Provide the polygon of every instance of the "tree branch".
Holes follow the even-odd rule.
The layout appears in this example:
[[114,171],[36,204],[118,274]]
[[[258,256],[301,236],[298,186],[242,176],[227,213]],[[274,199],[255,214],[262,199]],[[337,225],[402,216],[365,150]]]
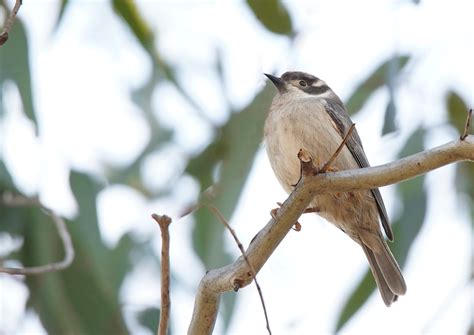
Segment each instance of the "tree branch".
[[169,226],[172,221],[168,216],[164,215],[161,216],[156,214],[152,214],[152,218],[158,223],[161,231],[162,240],[161,263],[161,307],[159,325],[157,331],[157,335],[164,335],[168,334],[171,302],[170,297],[170,260],[169,253],[170,243]]
[[1,46],[8,40],[9,34],[15,20],[20,7],[22,4],[22,0],[16,0],[14,7],[6,21],[3,29],[1,34],[0,35],[0,46]]
[[47,264],[42,266],[38,266],[25,268],[6,268],[0,267],[0,273],[7,273],[13,275],[33,275],[62,270],[70,266],[70,265],[74,259],[75,254],[71,238],[64,220],[53,211],[45,207],[36,199],[29,199],[22,196],[16,196],[10,193],[4,193],[0,200],[5,204],[12,207],[31,206],[37,206],[52,218],[62,242],[65,250],[65,255],[63,260],[58,262]]
[[[410,179],[448,164],[460,161],[474,161],[474,136],[470,135],[461,140],[453,141],[441,146],[415,154],[397,161],[379,166],[321,174],[315,174],[315,170],[311,162],[301,161],[302,167],[302,175],[299,182],[277,213],[257,235],[252,241],[246,252],[248,258],[257,273],[262,267],[310,203],[316,194],[331,192],[343,192],[381,187]],[[252,279],[251,272],[243,257],[239,257],[235,262],[221,268],[209,271],[201,280],[196,297],[192,319],[188,330],[188,334],[198,335],[211,334],[217,317],[218,308],[222,292],[234,290],[235,282],[239,282],[241,287],[248,285]]]

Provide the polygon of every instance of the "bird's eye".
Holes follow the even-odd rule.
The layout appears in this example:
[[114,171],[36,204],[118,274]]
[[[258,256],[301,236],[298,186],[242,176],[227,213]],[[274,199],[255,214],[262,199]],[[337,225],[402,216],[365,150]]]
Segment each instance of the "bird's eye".
[[307,83],[305,81],[301,80],[300,82],[299,80],[299,85],[303,87],[307,86]]

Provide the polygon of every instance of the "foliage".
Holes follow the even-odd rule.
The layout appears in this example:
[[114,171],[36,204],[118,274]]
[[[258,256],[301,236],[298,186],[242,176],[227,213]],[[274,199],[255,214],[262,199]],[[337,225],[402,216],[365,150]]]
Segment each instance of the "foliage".
[[[98,224],[96,202],[97,194],[110,185],[120,184],[132,187],[150,199],[161,196],[168,191],[158,194],[146,188],[141,171],[142,164],[148,157],[173,140],[173,133],[158,121],[152,102],[153,92],[162,83],[172,84],[189,105],[199,114],[201,109],[177,78],[177,70],[164,59],[156,42],[158,33],[146,22],[136,2],[127,0],[111,0],[111,5],[117,16],[133,35],[151,60],[153,68],[148,81],[130,94],[130,99],[138,106],[150,129],[152,134],[142,152],[129,165],[120,167],[107,166],[106,183],[100,183],[92,176],[74,171],[70,173],[70,186],[79,206],[79,215],[68,223],[76,253],[74,264],[65,271],[27,278],[26,283],[30,293],[27,305],[38,314],[44,327],[51,333],[122,334],[130,332],[126,324],[119,296],[119,291],[125,277],[135,267],[130,258],[132,251],[146,258],[153,249],[125,234],[114,249],[107,247],[102,240]],[[274,93],[273,87],[266,85],[245,108],[235,112],[228,110],[229,120],[220,127],[214,127],[214,138],[202,151],[189,159],[185,171],[199,182],[202,192],[212,187],[213,197],[202,197],[201,202],[212,202],[227,218],[231,219],[260,144],[266,110]],[[0,210],[0,233],[23,237],[23,248],[7,256],[27,266],[49,263],[62,257],[62,247],[49,217],[36,208],[13,208],[2,206]],[[12,83],[19,91],[25,115],[36,125],[37,121],[29,61],[29,40],[20,18],[15,24],[7,44],[0,51],[0,124],[5,113],[1,87]],[[377,90],[385,87],[389,92],[382,133],[386,134],[396,130],[396,95],[397,81],[412,58],[410,54],[391,57],[380,64],[357,86],[347,102],[348,111],[354,114],[360,111]],[[397,186],[397,194],[403,205],[403,210],[393,222],[396,240],[391,249],[403,267],[411,246],[423,226],[428,198],[424,185],[425,178],[420,177]],[[195,252],[207,269],[228,264],[233,259],[225,248],[223,227],[209,211],[204,208],[195,212],[192,240]],[[275,0],[246,0],[248,9],[268,32],[293,38],[296,33],[292,17],[282,2]],[[368,270],[348,298],[341,310],[335,327],[338,331],[361,309],[376,287]],[[465,196],[474,222],[474,189],[465,185],[474,185],[474,170],[471,165],[457,166],[456,185],[460,195]],[[447,106],[449,121],[458,129],[462,129],[467,105],[455,91],[447,94]],[[422,149],[426,131],[420,128],[409,137],[398,156],[402,157]],[[0,194],[6,191],[19,193],[0,154]],[[153,332],[156,327],[159,308],[147,308],[138,313],[138,321]],[[234,310],[236,294],[228,294],[225,299],[225,327],[229,324]],[[71,1],[61,0],[56,28],[63,24]],[[222,75],[224,65],[217,63],[216,72]]]

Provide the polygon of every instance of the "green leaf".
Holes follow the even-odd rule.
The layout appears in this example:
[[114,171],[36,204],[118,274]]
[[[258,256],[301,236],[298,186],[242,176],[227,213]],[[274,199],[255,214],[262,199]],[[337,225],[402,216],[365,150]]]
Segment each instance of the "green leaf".
[[70,3],[70,1],[68,0],[61,0],[60,7],[58,15],[55,26],[55,30],[57,30],[62,22],[64,15],[66,9]]
[[346,106],[349,113],[353,115],[359,112],[371,95],[379,88],[383,86],[386,82],[389,69],[390,63],[395,62],[399,67],[394,71],[394,75],[398,75],[403,69],[408,62],[410,56],[405,55],[403,56],[397,56],[386,61],[377,67],[363,82],[359,84],[354,92],[347,101]]
[[122,17],[132,31],[135,36],[143,47],[146,50],[150,53],[154,53],[154,35],[152,30],[143,18],[142,18],[138,8],[136,2],[132,0],[113,0],[112,2],[114,10]]
[[155,307],[150,307],[138,313],[138,320],[141,325],[148,329],[154,334],[157,332],[159,322],[160,314],[160,309]]
[[[426,191],[423,186],[425,179],[423,175],[414,179],[397,184],[397,192],[403,204],[403,212],[392,224],[396,241],[389,245],[401,268],[405,264],[410,248],[421,229],[425,219],[427,204],[427,196]],[[362,307],[376,288],[375,282],[369,269],[367,270],[363,277],[342,307],[336,323],[336,332],[340,330]],[[423,140],[425,132],[423,129],[418,129],[412,134],[399,154],[399,158],[404,157],[423,150]]]
[[387,106],[385,113],[384,124],[383,123],[382,135],[385,135],[392,132],[396,131],[395,116],[396,118],[396,108],[395,103],[393,97],[390,97]]
[[[214,142],[209,145],[207,149],[190,161],[186,171],[196,177],[201,183],[201,187],[205,189],[211,185],[213,172],[219,165],[220,169],[220,177],[215,187],[217,194],[212,202],[228,220],[232,215],[252,164],[256,152],[261,142],[264,119],[271,100],[275,92],[273,87],[267,85],[256,97],[252,103],[240,112],[232,114],[227,124],[217,131],[218,135]],[[205,265],[211,268],[224,265],[230,259],[225,256],[223,242],[223,225],[204,207],[195,214],[196,223],[193,236],[195,249]]]
[[10,189],[14,188],[14,184],[10,174],[6,166],[2,160],[0,158],[0,192],[1,192],[5,189]]
[[[127,334],[128,330],[123,317],[119,297],[119,290],[125,274],[131,270],[130,252],[133,242],[128,236],[124,236],[113,250],[109,248],[102,242],[97,219],[96,197],[102,186],[86,175],[73,172],[71,176],[71,187],[79,206],[79,216],[67,225],[74,245],[76,256],[72,265],[63,271],[27,277],[26,282],[30,291],[28,306],[34,307],[48,333],[63,334]],[[22,251],[22,263],[27,266],[50,263],[63,257],[63,247],[50,218],[35,208],[24,235],[25,241]]]
[[[449,119],[450,123],[457,129],[460,135],[464,132],[465,124],[469,107],[459,94],[453,91],[449,91],[447,97],[446,101]],[[459,193],[464,194],[470,197],[471,201],[470,201],[472,209],[474,210],[474,205],[471,204],[474,202],[474,188],[471,186],[474,185],[474,168],[472,164],[466,163],[461,163],[456,166],[455,184]],[[474,216],[472,220],[474,223]]]
[[[219,179],[214,187],[215,193],[212,199],[206,199],[202,201],[211,203],[220,210],[224,217],[230,220],[235,208],[251,167],[256,152],[262,140],[263,123],[272,98],[275,93],[274,88],[268,84],[255,98],[251,104],[238,113],[233,114],[226,125],[218,130],[216,139],[199,155],[190,161],[187,170],[199,180],[203,189],[211,185],[213,173],[219,166],[220,170]],[[226,251],[224,240],[226,232],[224,227],[212,213],[206,208],[202,208],[193,215],[196,222],[193,232],[193,247],[207,269],[222,266],[231,262],[233,257]],[[229,325],[235,303],[235,295],[224,295],[223,301],[225,309],[223,314],[225,327]],[[236,245],[234,250],[238,250]]]
[[7,43],[1,47],[0,58],[0,89],[8,80],[14,83],[18,88],[25,114],[34,124],[37,128],[37,122],[33,99],[31,83],[30,68],[28,56],[29,52],[27,37],[22,21],[17,19],[14,24],[10,33],[9,38]]
[[152,77],[160,76],[160,79],[165,78],[171,82],[192,107],[201,112],[200,106],[193,99],[180,84],[176,78],[173,68],[168,65],[158,51],[155,45],[155,35],[152,29],[141,15],[139,10],[135,1],[131,0],[113,0],[112,3],[114,9],[117,13],[125,22],[141,45],[149,55],[153,63],[153,72]]
[[447,95],[446,100],[447,107],[449,120],[451,123],[459,132],[461,134],[463,133],[467,116],[467,113],[469,109],[466,103],[459,94],[453,91],[449,91]]
[[277,0],[247,0],[247,3],[258,20],[264,25],[266,29],[274,33],[278,34],[287,35],[291,35],[293,31],[291,19],[289,13],[281,2]]

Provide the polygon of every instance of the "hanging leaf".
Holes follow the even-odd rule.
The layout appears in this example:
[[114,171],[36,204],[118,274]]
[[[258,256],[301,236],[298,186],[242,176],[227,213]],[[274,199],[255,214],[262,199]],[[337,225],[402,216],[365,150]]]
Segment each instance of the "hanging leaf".
[[[370,75],[361,83],[357,87],[353,94],[348,98],[346,105],[348,112],[353,115],[359,112],[371,95],[379,88],[383,86],[386,82],[387,78],[387,74],[389,70],[389,64],[395,60],[389,59],[383,63]],[[405,56],[397,56],[395,61],[399,66],[393,75],[398,75],[403,69],[408,62],[411,56],[403,55]]]
[[[212,176],[215,170],[219,168],[219,179],[214,187],[215,193],[212,198],[203,200],[211,203],[220,210],[224,217],[230,220],[235,208],[253,162],[254,157],[263,137],[262,131],[265,117],[272,98],[275,93],[274,88],[268,84],[255,98],[251,104],[238,113],[233,114],[226,125],[217,130],[218,137],[199,155],[190,161],[186,171],[196,177],[201,184],[202,189],[208,188],[213,183]],[[208,269],[222,266],[229,263],[233,260],[224,243],[225,228],[207,208],[202,208],[193,215],[196,222],[193,232],[193,245],[197,254]],[[235,294],[227,294],[223,296],[224,307],[224,317],[225,327],[229,324],[235,303]]]
[[152,29],[140,13],[136,2],[132,0],[113,0],[112,3],[114,9],[117,13],[124,21],[130,29],[141,45],[149,55],[153,63],[153,72],[152,77],[164,78],[174,85],[179,92],[196,111],[202,112],[200,107],[181,85],[176,78],[173,68],[169,66],[157,50],[155,43],[155,35]]
[[58,15],[55,26],[55,30],[57,30],[62,22],[66,8],[69,6],[70,2],[69,0],[61,0],[60,5],[60,7]]
[[[130,252],[133,246],[133,242],[128,235],[123,236],[115,248],[111,249],[104,245],[100,234],[97,218],[96,197],[102,186],[86,175],[73,172],[71,176],[71,187],[79,206],[79,215],[73,222],[67,223],[75,250],[76,256],[72,265],[63,271],[27,277],[26,282],[30,291],[28,306],[33,307],[38,314],[43,325],[49,333],[60,334],[124,334],[128,332],[123,316],[119,296],[120,287],[126,274],[131,270]],[[26,266],[50,263],[61,258],[63,253],[63,247],[50,218],[38,209],[33,209],[24,237],[25,241],[22,250],[21,261]]]
[[258,20],[262,23],[265,28],[274,33],[278,34],[287,35],[291,35],[293,32],[292,24],[290,16],[288,12],[281,2],[277,0],[247,0],[247,3]]
[[[213,172],[220,165],[220,178],[215,186],[217,193],[212,202],[222,213],[226,218],[230,219],[239,197],[252,164],[255,154],[262,139],[263,123],[274,92],[273,88],[267,85],[256,97],[250,105],[240,112],[232,114],[227,124],[217,131],[220,136],[199,155],[191,160],[187,168],[187,172],[195,176],[201,183],[203,190],[211,185]],[[230,260],[224,251],[223,238],[223,225],[206,209],[201,209],[195,214],[196,223],[193,236],[195,249],[206,266],[211,268],[224,265]]]
[[[392,224],[395,238],[395,242],[389,245],[401,268],[405,264],[409,251],[414,241],[421,229],[425,218],[427,203],[427,195],[424,186],[424,176],[419,177],[403,182],[397,185],[397,193],[403,204],[403,212]],[[362,279],[344,304],[339,314],[335,331],[340,331],[345,324],[357,313],[368,299],[371,294],[376,290],[376,285],[370,270],[367,270]],[[423,140],[425,132],[423,129],[417,129],[407,141],[398,156],[400,158],[410,155],[423,150]]]
[[467,105],[464,101],[459,94],[453,91],[449,91],[447,95],[446,101],[449,119],[451,123],[459,132],[459,134],[462,134],[464,130],[467,113],[469,109]]
[[387,106],[385,113],[384,124],[383,123],[382,135],[385,135],[392,132],[396,131],[395,116],[396,118],[396,110],[395,103],[393,97],[390,97]]
[[387,66],[386,81],[386,85],[388,90],[389,96],[389,100],[387,104],[382,131],[382,136],[392,132],[396,131],[396,125],[395,121],[396,117],[396,103],[395,99],[396,79],[400,66],[398,63],[399,58],[395,57],[389,61]]
[[[37,122],[33,99],[31,83],[30,68],[28,56],[29,54],[28,42],[24,27],[21,20],[17,19],[10,32],[8,43],[1,48],[0,57],[0,90],[7,80],[15,84],[19,92],[23,106],[24,113],[34,124],[37,128]],[[1,107],[0,112],[3,110]]]
[[[149,330],[154,334],[157,332],[159,322],[160,314],[160,309],[155,307],[150,307],[138,313],[138,319],[140,324]],[[171,331],[169,331],[167,335],[171,335]]]
[[[474,188],[471,186],[474,185],[474,168],[473,164],[465,163],[456,164],[455,183],[458,195],[466,196],[470,199],[467,202],[468,210],[471,214],[471,226],[474,226]],[[466,102],[462,99],[460,95],[453,91],[449,91],[447,97],[447,107],[449,119],[452,124],[458,131],[461,135],[464,131],[468,108]],[[472,133],[472,127],[471,125],[470,133]]]

